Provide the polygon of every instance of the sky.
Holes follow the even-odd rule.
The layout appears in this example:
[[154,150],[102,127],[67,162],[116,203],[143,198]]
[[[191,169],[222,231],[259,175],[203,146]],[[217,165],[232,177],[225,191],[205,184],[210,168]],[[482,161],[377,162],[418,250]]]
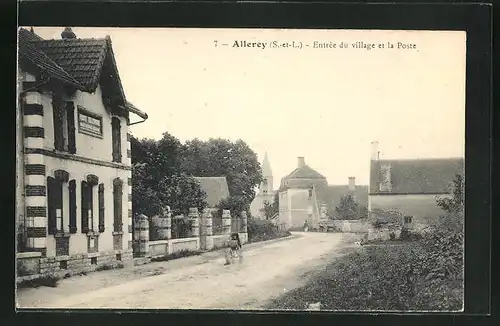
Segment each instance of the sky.
[[[78,38],[100,38],[110,35],[121,80],[128,100],[150,116],[146,122],[131,126],[133,136],[159,139],[166,130],[183,142],[195,138],[206,140],[210,138],[242,139],[256,152],[261,162],[267,151],[274,177],[274,186],[278,187],[281,178],[297,167],[297,156],[304,156],[307,164],[325,176],[331,184],[347,184],[349,176],[355,176],[357,184],[368,184],[371,141],[379,141],[380,158],[431,158],[464,156],[465,130],[465,63],[466,33],[457,31],[398,31],[235,29],[123,28],[72,28]],[[46,39],[59,38],[63,28],[33,27],[36,33]],[[235,41],[267,42],[266,48],[233,47]],[[302,43],[302,48],[270,48],[271,41]],[[314,42],[337,44],[336,48],[314,48]],[[375,43],[375,48],[362,47],[353,49],[354,42]],[[416,44],[416,48],[398,49],[397,43]],[[349,48],[338,48],[341,42],[349,44]],[[388,48],[388,42],[395,44],[396,48]]]

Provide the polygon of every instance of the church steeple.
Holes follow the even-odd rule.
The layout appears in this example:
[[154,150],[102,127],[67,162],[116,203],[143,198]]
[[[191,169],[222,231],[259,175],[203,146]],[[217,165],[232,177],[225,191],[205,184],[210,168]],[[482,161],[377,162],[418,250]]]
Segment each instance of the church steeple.
[[259,194],[262,195],[271,195],[273,191],[273,176],[272,171],[267,152],[265,152],[264,159],[262,165],[262,170],[263,180],[259,188]]

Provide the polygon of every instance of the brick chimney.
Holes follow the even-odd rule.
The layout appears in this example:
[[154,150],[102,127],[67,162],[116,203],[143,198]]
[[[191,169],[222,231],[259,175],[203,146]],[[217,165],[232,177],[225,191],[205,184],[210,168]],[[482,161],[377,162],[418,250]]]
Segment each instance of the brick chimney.
[[354,192],[355,190],[355,177],[350,177],[348,178],[349,180],[348,187],[349,191]]
[[298,157],[298,168],[300,168],[304,166],[305,166],[305,158],[303,157]]
[[378,160],[380,155],[379,147],[379,143],[378,141],[375,141],[371,142],[371,160]]
[[61,38],[64,39],[76,39],[76,34],[72,31],[71,27],[65,27],[65,28],[61,34]]

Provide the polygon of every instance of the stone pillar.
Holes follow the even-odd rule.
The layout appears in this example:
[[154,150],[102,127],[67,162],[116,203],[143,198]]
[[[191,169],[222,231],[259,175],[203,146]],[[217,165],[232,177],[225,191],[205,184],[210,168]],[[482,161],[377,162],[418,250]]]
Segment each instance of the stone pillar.
[[213,225],[212,215],[210,210],[206,208],[203,212],[202,215],[201,227],[200,244],[202,250],[209,250],[213,249],[214,245],[213,232],[212,224]]
[[158,240],[167,240],[171,239],[171,210],[169,206],[166,206],[163,211],[161,215],[157,219],[157,232]]
[[231,217],[230,210],[223,210],[222,217],[222,234],[227,234],[228,236],[231,232]]
[[191,228],[190,237],[198,237],[200,236],[199,221],[199,215],[198,208],[190,208],[189,211],[188,218],[191,223]]
[[22,122],[22,133],[24,137],[24,154],[25,174],[24,183],[26,214],[22,219],[26,231],[27,239],[27,245],[31,250],[41,252],[45,257],[47,246],[46,238],[47,230],[46,167],[44,157],[41,152],[44,148],[44,126],[43,121],[44,113],[44,109],[42,101],[42,96],[38,89],[34,88],[37,82],[34,76],[26,73],[23,77],[22,90],[28,91],[22,95],[21,102],[22,107],[20,119]]
[[240,232],[245,233],[247,233],[247,224],[248,220],[247,213],[246,211],[242,211],[241,214],[241,225]]
[[136,245],[133,250],[135,251],[134,256],[141,257],[149,257],[149,221],[147,216],[140,214],[136,220],[134,234],[134,238]]

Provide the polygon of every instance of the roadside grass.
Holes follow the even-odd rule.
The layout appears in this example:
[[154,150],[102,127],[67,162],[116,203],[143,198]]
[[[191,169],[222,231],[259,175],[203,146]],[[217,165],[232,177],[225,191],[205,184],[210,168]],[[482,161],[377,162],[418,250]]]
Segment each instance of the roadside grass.
[[203,251],[197,250],[192,250],[182,249],[184,250],[177,251],[173,253],[164,255],[159,257],[152,258],[150,262],[160,262],[173,260],[177,259],[192,256],[199,255],[204,252]]
[[381,243],[374,246],[359,247],[330,263],[304,286],[284,294],[267,305],[266,309],[279,310],[305,310],[309,303],[321,302],[322,310],[342,310],[347,311],[360,310],[419,311],[458,311],[462,309],[463,295],[463,281],[461,257],[454,255],[447,255],[425,241],[397,242],[388,241],[385,245]]

